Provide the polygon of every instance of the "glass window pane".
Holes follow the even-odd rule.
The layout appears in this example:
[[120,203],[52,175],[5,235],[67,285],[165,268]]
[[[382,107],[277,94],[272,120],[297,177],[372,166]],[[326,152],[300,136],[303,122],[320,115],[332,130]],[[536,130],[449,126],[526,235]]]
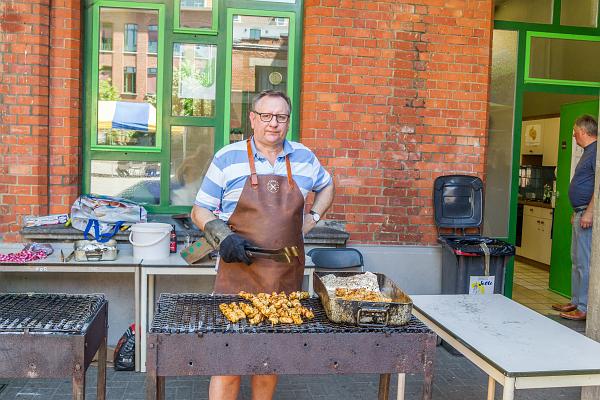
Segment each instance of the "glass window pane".
[[[103,29],[100,35],[100,48],[108,43],[107,38],[111,37],[112,52],[100,52],[99,56],[98,96],[97,145],[128,146],[156,146],[156,98],[157,54],[151,54],[153,36],[158,42],[158,11],[152,10],[108,8],[100,8],[100,25]],[[145,71],[154,70],[153,77],[147,77]],[[141,51],[136,53],[130,51],[136,51],[139,45]]]
[[212,159],[214,150],[214,127],[209,127],[173,126],[171,129],[171,166],[170,189],[170,205],[182,205],[189,206],[193,205],[196,195],[203,179]]
[[589,56],[600,53],[600,42],[578,40],[536,37],[531,38],[530,54],[529,77],[536,78],[592,82],[600,82],[600,58]]
[[206,29],[212,28],[212,14],[213,0],[180,0],[180,5],[179,24],[181,28]]
[[560,21],[561,25],[579,26],[586,27],[597,27],[598,7],[598,0],[572,0],[564,1],[561,2],[561,16]]
[[216,46],[212,45],[190,44],[174,43],[173,60],[172,116],[189,116],[210,117],[214,115],[216,96],[216,59],[217,53]]
[[148,28],[148,48],[147,52],[149,53],[156,54],[158,51],[158,26],[156,25],[149,25]]
[[525,22],[538,23],[552,23],[553,0],[494,0],[494,19],[499,20]]
[[101,24],[101,36],[100,51],[113,51],[113,23],[106,22]]
[[269,89],[287,92],[289,18],[277,17],[243,15],[233,19],[232,80],[230,114],[230,142],[238,141],[252,134],[248,117],[253,96],[261,91]]
[[510,191],[512,175],[512,159],[513,127],[518,37],[517,32],[511,31],[494,30],[493,35],[490,104],[488,146],[487,144],[485,201],[484,218],[484,235],[495,237],[508,237],[508,224],[510,212]]
[[91,178],[90,193],[114,196],[127,198],[142,204],[159,204],[160,200],[160,162],[133,161],[91,160]]

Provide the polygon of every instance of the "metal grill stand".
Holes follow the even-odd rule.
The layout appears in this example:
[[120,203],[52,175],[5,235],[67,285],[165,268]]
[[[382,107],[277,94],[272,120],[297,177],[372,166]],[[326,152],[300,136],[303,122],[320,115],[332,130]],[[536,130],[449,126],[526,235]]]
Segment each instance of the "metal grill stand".
[[106,354],[108,323],[107,313],[108,303],[102,295],[32,294],[1,294],[0,302],[0,378],[62,378],[71,376],[73,385],[73,400],[85,400],[85,374],[94,356],[98,351],[97,399],[104,400],[106,389]]
[[218,308],[219,303],[243,300],[235,296],[217,296],[194,294],[162,294],[157,307],[157,312],[148,335],[147,358],[147,400],[163,400],[165,396],[165,376],[284,374],[330,374],[375,373],[380,374],[379,399],[388,399],[390,373],[402,374],[416,372],[424,373],[423,399],[430,400],[436,340],[434,333],[414,318],[406,326],[396,327],[367,328],[330,323],[318,299],[311,299],[303,304],[313,308],[315,319],[301,325],[267,325],[251,326],[245,322],[233,324],[225,320]]

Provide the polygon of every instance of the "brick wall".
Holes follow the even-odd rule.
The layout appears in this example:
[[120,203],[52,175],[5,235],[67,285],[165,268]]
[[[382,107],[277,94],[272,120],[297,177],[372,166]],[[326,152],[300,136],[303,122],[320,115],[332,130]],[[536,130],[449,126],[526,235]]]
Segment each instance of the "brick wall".
[[24,215],[42,215],[50,213],[67,212],[73,199],[79,193],[80,99],[81,54],[80,47],[80,5],[78,0],[53,0],[51,10],[49,0],[0,1],[0,236],[7,241],[19,239],[17,233]]
[[483,175],[486,140],[488,77],[490,62],[492,0],[305,0],[305,27],[302,102],[301,141],[316,151],[322,162],[335,176],[337,191],[335,202],[327,218],[345,221],[352,242],[380,244],[434,244],[437,236],[433,219],[432,198],[433,179],[440,175],[459,173]]

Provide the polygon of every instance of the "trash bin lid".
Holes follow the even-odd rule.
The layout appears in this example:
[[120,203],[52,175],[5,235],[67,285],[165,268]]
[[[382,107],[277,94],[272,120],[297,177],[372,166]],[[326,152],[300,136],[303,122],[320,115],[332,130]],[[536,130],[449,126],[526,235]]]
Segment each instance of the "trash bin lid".
[[442,244],[449,246],[455,254],[463,253],[467,253],[475,255],[484,255],[484,251],[480,244],[485,243],[487,246],[491,256],[513,256],[515,253],[515,246],[509,243],[498,239],[479,236],[475,237],[472,236],[468,237],[440,237],[439,240]]
[[463,228],[480,227],[482,223],[483,205],[483,183],[479,177],[464,175],[447,175],[436,178],[434,182],[434,216],[437,226],[441,228]]

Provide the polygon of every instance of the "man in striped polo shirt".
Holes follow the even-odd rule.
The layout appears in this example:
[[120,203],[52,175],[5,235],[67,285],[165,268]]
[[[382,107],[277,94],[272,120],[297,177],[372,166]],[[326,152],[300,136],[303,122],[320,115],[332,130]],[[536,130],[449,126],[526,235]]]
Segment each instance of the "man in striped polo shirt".
[[[303,235],[312,229],[331,205],[334,195],[334,187],[332,178],[309,149],[302,144],[285,140],[290,122],[291,102],[284,93],[275,91],[263,91],[252,100],[252,110],[249,116],[254,135],[249,139],[226,146],[216,153],[197,195],[192,212],[192,220],[204,232],[209,243],[219,250],[218,271],[214,289],[216,293],[235,294],[242,290],[249,292],[289,292],[301,289],[304,269],[304,256]],[[215,400],[236,399],[239,392],[240,376],[214,376],[211,380],[208,399]],[[277,249],[286,246],[297,246],[299,255],[288,263],[262,258],[251,259],[246,252],[246,247],[258,247],[268,249]],[[251,377],[252,399],[272,399],[277,383],[277,375],[255,375]],[[315,192],[314,202],[309,214],[304,215],[304,204],[306,196],[311,191]]]

